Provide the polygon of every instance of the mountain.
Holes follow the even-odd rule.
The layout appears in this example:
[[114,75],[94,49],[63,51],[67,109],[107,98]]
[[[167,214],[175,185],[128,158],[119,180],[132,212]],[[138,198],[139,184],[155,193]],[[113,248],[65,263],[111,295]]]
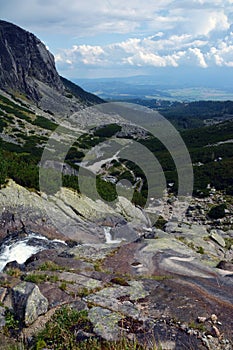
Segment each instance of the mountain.
[[0,20],[0,88],[12,94],[19,94],[33,102],[39,107],[46,110],[63,115],[68,115],[79,109],[81,105],[90,105],[103,102],[101,99],[90,94],[65,79],[60,77],[56,69],[53,55],[49,52],[44,44],[33,34],[11,23]]
[[[164,144],[144,130],[156,130],[156,135],[164,132],[152,113],[142,113],[143,108],[127,110],[127,120],[146,127],[141,131],[134,125],[123,125],[119,116],[120,108],[113,109],[111,104],[101,104],[96,108],[82,109],[103,101],[59,75],[56,70],[53,57],[35,36],[9,23],[0,21],[0,284],[0,346],[2,350],[17,349],[123,349],[187,349],[232,350],[233,227],[232,215],[233,211],[233,120],[233,107],[231,102],[161,103],[156,107],[181,129],[181,135],[189,151],[194,170],[194,194],[200,198],[177,196],[179,183],[183,181],[177,172],[189,166],[182,157],[182,150],[175,143],[166,142],[174,139],[169,126]],[[183,162],[178,167],[173,158],[174,154]],[[143,153],[137,151],[136,143],[141,145]],[[161,173],[168,184],[160,183]],[[61,174],[62,186],[56,174]],[[77,129],[77,138],[71,133]]]
[[104,99],[108,100],[124,100],[140,98],[145,100],[152,99],[179,101],[217,100],[225,100],[233,98],[232,80],[228,68],[224,67],[212,68],[208,68],[204,69],[199,67],[193,68],[176,67],[168,68],[165,69],[161,68],[154,68],[151,75],[108,78],[82,79],[72,78],[75,83],[80,84],[86,89]]

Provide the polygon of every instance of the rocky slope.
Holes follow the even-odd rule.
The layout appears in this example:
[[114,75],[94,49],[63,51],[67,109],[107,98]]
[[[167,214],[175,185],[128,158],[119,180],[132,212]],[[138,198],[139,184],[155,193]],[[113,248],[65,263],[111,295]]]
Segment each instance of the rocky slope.
[[[55,68],[53,57],[36,37],[12,24],[0,20],[0,88],[5,90],[0,96],[1,130],[2,146],[6,159],[1,158],[5,170],[0,191],[0,265],[3,270],[0,274],[0,341],[2,350],[12,348],[41,349],[151,349],[177,350],[187,349],[232,350],[232,333],[233,241],[232,198],[215,191],[207,199],[183,198],[182,202],[170,193],[159,199],[151,198],[150,206],[144,211],[120,195],[113,206],[99,199],[94,200],[67,187],[60,187],[56,193],[45,193],[38,189],[38,164],[41,160],[42,150],[52,132],[60,125],[61,116],[70,116],[73,112],[100,101],[65,79],[60,78]],[[96,160],[103,152],[98,145],[99,139],[93,134],[83,134],[78,146],[72,150],[75,162],[77,153],[84,150],[84,146],[93,148],[92,159]],[[76,118],[75,125],[83,133],[85,126],[93,125],[93,115],[96,123],[96,114],[86,110]],[[209,215],[211,208],[217,207],[223,203],[227,203],[223,218],[211,219]],[[57,147],[68,140],[54,131],[52,140]],[[65,174],[76,175],[77,170],[66,163],[62,169]],[[162,215],[155,226],[151,227],[149,216]],[[100,107],[98,125],[107,120]],[[11,180],[4,182],[9,170],[18,183]],[[127,138],[132,131],[125,129],[121,135]],[[61,164],[53,162],[51,167],[60,170]],[[108,115],[112,123],[119,117]],[[68,119],[68,123],[62,124],[66,129],[73,118]],[[26,188],[17,183],[25,184]]]
[[[67,341],[65,333],[57,339],[50,329],[55,322],[56,315],[61,314],[65,323],[67,313],[85,311],[87,318],[76,323],[70,317],[68,330],[72,349],[81,349],[83,339],[90,343],[90,350],[93,339],[100,342],[108,341],[110,350],[115,348],[111,342],[117,342],[122,336],[132,342],[131,347],[138,342],[145,349],[155,348],[156,343],[163,350],[182,349],[192,349],[231,350],[232,328],[232,274],[226,271],[221,275],[218,269],[208,267],[199,260],[197,255],[180,243],[173,242],[170,249],[164,239],[171,240],[171,235],[157,231],[154,239],[144,239],[140,242],[126,244],[120,247],[103,244],[99,245],[90,244],[56,249],[45,250],[29,258],[23,266],[9,264],[1,276],[0,296],[3,303],[0,320],[2,329],[10,331],[23,339],[28,349],[37,347],[39,342],[37,334],[47,327],[43,337],[45,349],[62,349],[58,339],[62,342]],[[11,310],[17,323],[9,322],[9,314],[4,310]],[[184,271],[193,271],[192,275]],[[122,345],[119,349],[126,348]]]
[[[2,343],[7,332],[22,339],[27,349],[38,348],[43,334],[43,349],[61,349],[68,333],[70,348],[81,349],[83,339],[89,344],[89,349],[94,348],[93,341],[98,342],[101,350],[105,340],[112,350],[122,338],[131,345],[149,349],[159,345],[163,350],[182,349],[232,350],[232,278],[233,236],[231,230],[221,231],[221,222],[209,221],[208,225],[189,221],[168,221],[163,230],[146,228],[147,219],[141,211],[126,200],[121,198],[115,209],[99,201],[93,201],[70,190],[62,188],[56,196],[52,196],[31,192],[10,181],[8,185],[0,191],[2,237],[8,232],[13,234],[14,240],[30,235],[31,230],[47,235],[50,239],[56,237],[67,241],[57,245],[45,241],[43,250],[33,255],[22,264],[14,262],[8,263],[1,275],[0,299],[2,303],[0,322]],[[50,327],[57,327],[60,317],[65,321],[70,314],[66,332],[60,338],[56,338]],[[104,234],[106,227],[114,239],[126,238],[120,243],[107,243]],[[175,212],[177,204],[174,199],[169,205]],[[58,216],[62,222],[61,226],[54,225],[54,221]],[[72,321],[71,313],[76,313],[78,322]],[[34,238],[29,244],[39,244]],[[126,345],[121,344],[117,349],[124,349]],[[192,209],[196,208],[193,198]],[[2,240],[2,245],[6,245],[6,240]],[[197,205],[200,211],[200,201]],[[8,341],[13,341],[12,336]]]
[[68,82],[67,80],[61,79],[56,69],[53,55],[49,52],[44,44],[34,35],[11,23],[0,20],[0,88],[6,91],[14,94],[16,93],[26,97],[35,103],[43,109],[63,115],[71,114],[82,106],[101,102],[102,100],[80,89],[80,96],[77,92],[72,95],[74,88],[74,84]]
[[[3,239],[9,232],[22,230],[23,228],[42,233],[49,238],[54,237],[66,239],[73,239],[78,242],[85,243],[100,243],[105,241],[104,231],[102,225],[108,225],[113,226],[118,222],[118,227],[123,226],[125,230],[118,232],[118,236],[127,237],[130,241],[136,239],[147,224],[147,218],[143,212],[129,201],[123,197],[119,197],[116,207],[114,208],[99,200],[94,201],[87,197],[67,188],[61,188],[59,192],[54,195],[49,196],[42,193],[31,192],[21,186],[17,185],[14,181],[10,180],[7,186],[0,190],[0,209],[1,213],[0,222],[0,234]],[[138,236],[132,228],[139,231]]]

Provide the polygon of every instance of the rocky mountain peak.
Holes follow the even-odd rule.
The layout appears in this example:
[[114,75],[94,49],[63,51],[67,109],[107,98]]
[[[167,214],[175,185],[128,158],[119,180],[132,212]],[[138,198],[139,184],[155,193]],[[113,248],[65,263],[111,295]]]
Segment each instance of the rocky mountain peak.
[[35,104],[41,109],[63,117],[72,115],[76,111],[84,107],[104,102],[100,98],[83,90],[83,89],[66,79],[59,76],[55,66],[54,56],[49,52],[44,44],[33,34],[21,28],[14,24],[0,20],[0,89],[13,95],[19,93]]
[[57,91],[62,92],[64,88],[56,69],[53,55],[48,51],[46,47],[36,36],[21,28],[11,23],[1,20],[0,23],[0,83],[1,87],[7,90],[17,90],[21,93],[23,93],[31,99],[37,101],[40,99],[39,93],[37,87],[37,80],[48,85]]

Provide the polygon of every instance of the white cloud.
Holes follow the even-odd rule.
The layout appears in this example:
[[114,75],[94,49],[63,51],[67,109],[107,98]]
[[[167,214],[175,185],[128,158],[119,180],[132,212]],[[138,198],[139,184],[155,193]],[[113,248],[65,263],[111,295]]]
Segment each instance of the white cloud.
[[212,65],[223,66],[231,66],[233,54],[233,36],[227,36],[224,42],[218,41],[217,47],[213,46],[206,40],[196,39],[188,34],[181,35],[172,35],[167,38],[159,37],[159,40],[154,40],[154,36],[142,38],[130,38],[124,41],[104,46],[78,45],[73,46],[70,50],[64,50],[56,56],[57,64],[64,63],[69,59],[75,65],[82,64],[88,66],[93,65],[102,67],[125,66],[145,67],[149,66],[154,67],[163,67],[170,66],[177,67],[183,65],[198,66],[204,68]]
[[203,54],[199,48],[189,48],[189,52],[194,55],[194,56],[197,60],[198,65],[203,68],[207,68],[208,66],[206,62]]
[[[72,0],[68,2],[64,0],[7,0],[0,0],[1,17],[11,21],[35,33],[40,37],[41,32],[46,44],[52,47],[59,69],[79,70],[104,68],[109,69],[123,69],[127,67],[160,67],[190,65],[196,65],[205,68],[209,66],[220,66],[233,67],[233,36],[232,32],[233,22],[232,0],[148,0],[144,2],[140,0],[90,0]],[[45,40],[50,36],[56,43]],[[11,10],[17,8],[16,12]]]
[[83,45],[77,46],[79,45],[74,45],[71,49],[67,49],[63,51],[63,52],[56,55],[55,54],[55,58],[56,62],[61,63],[59,62],[71,64],[81,62],[85,65],[96,65],[100,64],[104,62],[104,57],[105,53],[103,49],[99,46]]
[[[88,35],[96,35],[102,33],[138,33],[142,32],[149,35],[149,32],[155,31],[160,32],[165,30],[184,31],[207,35],[211,30],[227,29],[229,25],[228,20],[228,15],[231,11],[231,0],[215,0],[211,1],[199,0],[184,1],[166,0],[147,0],[145,3],[140,0],[129,0],[126,2],[122,0],[72,0],[68,2],[64,0],[26,0],[22,1],[18,0],[0,0],[1,17],[6,18],[26,27],[37,31],[49,31],[50,33],[63,35],[65,32],[71,36],[78,37]],[[17,12],[11,10],[17,8]]]

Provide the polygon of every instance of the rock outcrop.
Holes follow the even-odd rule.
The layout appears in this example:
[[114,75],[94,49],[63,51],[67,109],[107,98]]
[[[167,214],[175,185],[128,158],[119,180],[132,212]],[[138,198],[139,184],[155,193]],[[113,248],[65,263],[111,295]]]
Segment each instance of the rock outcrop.
[[22,282],[14,287],[12,290],[13,294],[13,305],[15,313],[18,317],[25,325],[29,325],[33,323],[37,319],[39,315],[47,313],[48,307],[48,301],[41,293],[37,285],[29,282]]
[[[54,195],[48,196],[43,193],[32,192],[10,180],[5,188],[0,189],[0,208],[1,212],[0,221],[0,237],[3,238],[10,232],[29,230],[43,234],[50,238],[59,238],[64,240],[71,239],[77,242],[88,243],[96,243],[105,242],[104,230],[100,223],[104,222],[106,217],[111,217],[113,225],[123,222],[124,230],[121,230],[121,238],[132,240],[136,239],[140,234],[140,229],[147,224],[147,218],[140,209],[135,207],[132,203],[123,197],[119,197],[117,205],[115,209],[111,206],[100,200],[95,201],[70,189],[62,188]],[[131,222],[130,226],[125,224],[125,219]],[[135,228],[138,232],[132,230]]]
[[0,69],[0,83],[2,88],[16,90],[27,95],[27,96],[36,101],[39,101],[41,97],[38,92],[37,80],[46,84],[61,93],[64,91],[64,87],[56,70],[53,55],[49,52],[44,44],[34,35],[11,23],[4,21],[0,21],[0,50],[1,54]]
[[[136,339],[144,349],[151,349],[155,344],[163,349],[176,349],[191,348],[201,350],[232,350],[232,272],[222,276],[219,269],[208,267],[205,262],[197,261],[197,254],[178,240],[172,239],[168,233],[160,231],[155,239],[143,239],[139,242],[129,243],[122,246],[96,245],[87,244],[61,250],[47,250],[36,254],[29,259],[22,268],[9,268],[2,276],[1,283],[7,286],[0,291],[1,302],[3,306],[0,311],[0,326],[10,330],[14,327],[12,312],[10,324],[8,307],[15,314],[21,336],[28,341],[34,339],[40,330],[45,329],[46,334],[44,346],[53,343],[46,340],[53,335],[49,330],[54,323],[54,316],[58,315],[59,322],[63,321],[75,342],[88,341],[94,338],[94,341],[121,341],[122,336],[125,342]],[[80,319],[69,317],[74,310],[81,312]],[[194,273],[188,274],[188,269]],[[171,245],[167,244],[170,239]],[[35,282],[25,282],[30,280]],[[59,327],[64,325],[59,323]]]
[[53,55],[48,50],[45,45],[33,34],[21,28],[14,24],[1,20],[0,23],[0,89],[4,90],[12,94],[22,95],[34,103],[42,109],[55,113],[61,116],[71,115],[76,111],[83,107],[103,102],[101,99],[85,91],[67,80],[60,77],[56,69]]

